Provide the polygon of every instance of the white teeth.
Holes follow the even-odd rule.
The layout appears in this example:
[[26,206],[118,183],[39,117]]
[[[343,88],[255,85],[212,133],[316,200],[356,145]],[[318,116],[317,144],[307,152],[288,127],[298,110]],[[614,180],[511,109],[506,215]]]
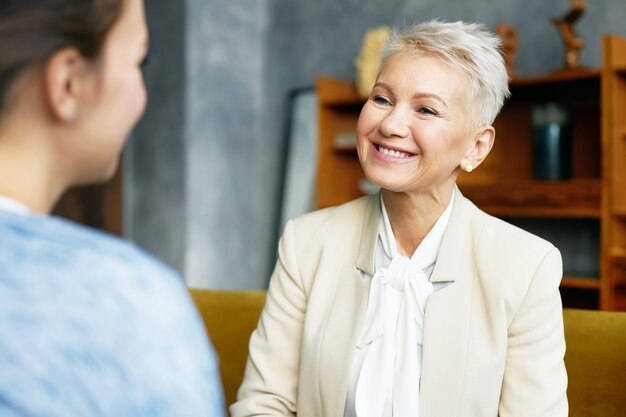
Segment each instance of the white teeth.
[[410,155],[406,153],[389,149],[385,148],[380,145],[377,145],[377,150],[382,153],[386,155],[392,156],[398,158],[408,158]]

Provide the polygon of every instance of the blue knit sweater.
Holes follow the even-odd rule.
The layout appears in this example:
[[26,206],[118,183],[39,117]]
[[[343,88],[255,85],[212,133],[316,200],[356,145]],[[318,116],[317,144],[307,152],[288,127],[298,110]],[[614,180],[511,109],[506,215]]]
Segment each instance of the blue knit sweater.
[[109,416],[114,417],[137,416],[223,416],[223,401],[215,357],[199,317],[179,276],[131,244],[110,236],[56,218],[0,211],[0,416]]

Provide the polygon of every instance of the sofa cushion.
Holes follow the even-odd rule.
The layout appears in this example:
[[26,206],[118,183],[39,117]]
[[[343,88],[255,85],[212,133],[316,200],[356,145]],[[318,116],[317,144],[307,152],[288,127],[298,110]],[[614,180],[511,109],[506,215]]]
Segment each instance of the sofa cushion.
[[235,401],[238,388],[242,381],[248,353],[249,338],[256,327],[262,308],[265,302],[265,291],[233,291],[199,290],[192,289],[190,293],[201,315],[219,359],[220,369],[226,404],[230,405]]
[[566,344],[565,362],[569,380],[568,385],[568,397],[570,408],[570,417],[592,416],[597,417],[613,417],[625,414],[626,406],[626,312],[612,312],[584,310],[564,309],[564,321]]

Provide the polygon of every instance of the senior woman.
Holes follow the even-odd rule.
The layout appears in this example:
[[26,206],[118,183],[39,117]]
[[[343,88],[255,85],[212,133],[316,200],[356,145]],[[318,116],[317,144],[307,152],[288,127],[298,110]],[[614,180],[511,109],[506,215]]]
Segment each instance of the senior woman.
[[238,401],[230,408],[234,417],[257,415],[438,417],[537,416],[567,416],[566,392],[567,378],[563,360],[565,348],[559,287],[562,272],[560,253],[552,244],[482,212],[461,194],[454,184],[461,170],[471,172],[487,157],[496,136],[492,124],[508,93],[508,81],[497,38],[478,25],[432,21],[414,27],[390,39],[375,86],[360,115],[357,126],[359,158],[367,179],[381,187],[380,195],[361,198],[341,206],[308,214],[287,224],[279,248],[279,259],[270,283],[266,306],[250,342],[250,355]]

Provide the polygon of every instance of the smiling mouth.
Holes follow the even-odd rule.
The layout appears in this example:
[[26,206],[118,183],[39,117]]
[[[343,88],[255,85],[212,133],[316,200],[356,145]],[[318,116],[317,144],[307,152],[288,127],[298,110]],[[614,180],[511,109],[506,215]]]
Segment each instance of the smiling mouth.
[[393,157],[402,159],[409,158],[415,155],[412,154],[403,152],[386,148],[380,145],[375,145],[377,151],[385,155],[387,155]]

